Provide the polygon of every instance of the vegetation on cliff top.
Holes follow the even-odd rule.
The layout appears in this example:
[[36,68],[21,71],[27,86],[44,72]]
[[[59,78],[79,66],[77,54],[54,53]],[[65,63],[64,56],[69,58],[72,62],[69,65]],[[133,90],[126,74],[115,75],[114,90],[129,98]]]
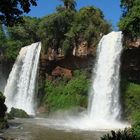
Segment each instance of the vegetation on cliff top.
[[64,79],[66,78],[61,79],[60,77],[56,79],[54,80],[56,81],[46,81],[45,88],[45,92],[41,103],[46,106],[49,112],[55,111],[58,110],[69,109],[69,108],[78,106],[79,107],[86,107],[87,105],[87,101],[89,85],[89,80],[88,80],[85,72],[83,72],[76,70],[74,73],[73,78],[70,80]]
[[0,52],[3,54],[4,60],[15,60],[16,57],[21,47],[31,44],[31,43],[41,41],[43,45],[44,51],[47,52],[48,48],[49,47],[56,50],[56,53],[60,47],[61,48],[65,55],[70,54],[71,54],[74,47],[78,47],[78,45],[82,42],[86,41],[89,48],[90,47],[95,47],[95,46],[99,40],[102,35],[107,33],[111,30],[111,26],[104,18],[104,16],[101,10],[93,6],[85,7],[76,12],[76,4],[74,0],[65,1],[67,0],[61,0],[65,3],[64,4],[57,7],[57,11],[54,13],[45,17],[40,19],[29,17],[24,17],[24,23],[19,23],[12,27],[9,27],[4,31],[1,24],[0,33],[1,43],[3,44],[0,48]]
[[120,30],[122,30],[124,32],[125,36],[126,36],[132,39],[138,39],[136,38],[140,37],[140,0],[121,0],[121,5],[123,12],[122,18],[121,19],[119,23]]

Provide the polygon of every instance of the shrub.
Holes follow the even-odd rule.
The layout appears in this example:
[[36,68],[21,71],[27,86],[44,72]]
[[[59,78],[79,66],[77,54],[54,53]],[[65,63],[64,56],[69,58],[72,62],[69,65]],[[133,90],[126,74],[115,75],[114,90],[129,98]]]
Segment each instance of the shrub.
[[5,120],[5,115],[7,108],[5,104],[4,105],[5,99],[5,98],[1,92],[0,93],[0,129],[7,128],[8,126],[6,118]]
[[81,72],[79,72],[79,74],[75,72],[73,77],[70,81],[66,81],[65,79],[55,82],[46,81],[45,88],[45,93],[46,93],[43,99],[43,103],[48,107],[49,111],[55,111],[59,109],[67,109],[71,107],[82,106],[82,107],[86,107],[87,105],[87,96],[89,84],[89,80],[86,78],[86,74]]
[[133,122],[134,119],[138,112],[140,112],[140,85],[138,84],[132,83],[127,81],[123,81],[121,85],[122,92],[121,90],[122,96],[122,103],[124,107],[124,117]]
[[101,136],[101,140],[138,140],[134,134],[132,133],[131,129],[126,129],[122,131],[116,131],[118,132],[112,131],[111,130],[111,134],[109,133],[105,135],[102,137]]

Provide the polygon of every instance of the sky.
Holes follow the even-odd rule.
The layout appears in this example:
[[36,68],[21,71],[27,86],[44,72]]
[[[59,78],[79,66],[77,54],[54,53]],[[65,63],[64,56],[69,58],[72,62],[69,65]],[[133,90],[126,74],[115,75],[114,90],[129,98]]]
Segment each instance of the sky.
[[[81,7],[90,6],[95,6],[99,8],[103,11],[106,21],[107,19],[113,26],[114,30],[118,29],[117,28],[117,24],[120,18],[121,14],[120,4],[120,0],[77,0],[76,3],[77,1],[77,5],[76,7],[78,11]],[[37,6],[35,7],[31,7],[31,9],[30,13],[28,13],[29,16],[38,17],[42,17],[52,13],[55,12],[56,7],[61,4],[63,4],[59,1],[61,0],[37,0]]]

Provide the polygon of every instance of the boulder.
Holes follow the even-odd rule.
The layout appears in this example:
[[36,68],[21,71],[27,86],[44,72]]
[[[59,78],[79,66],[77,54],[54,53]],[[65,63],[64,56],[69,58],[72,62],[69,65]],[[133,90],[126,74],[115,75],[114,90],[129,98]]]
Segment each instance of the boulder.
[[73,78],[72,77],[72,71],[68,69],[58,66],[52,71],[52,76],[58,76],[65,77],[69,79]]
[[11,110],[9,114],[11,117],[24,118],[29,118],[30,117],[24,110],[15,108],[11,108]]

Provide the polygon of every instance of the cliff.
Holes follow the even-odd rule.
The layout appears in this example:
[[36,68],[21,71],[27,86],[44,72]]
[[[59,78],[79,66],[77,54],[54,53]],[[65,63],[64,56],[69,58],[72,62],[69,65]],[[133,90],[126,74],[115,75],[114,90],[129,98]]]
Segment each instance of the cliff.
[[[74,70],[79,69],[87,71],[89,74],[90,76],[92,72],[92,68],[94,64],[94,59],[96,55],[96,47],[92,48],[92,49],[87,47],[86,42],[82,42],[77,48],[74,48],[71,54],[71,55],[64,57],[64,55],[62,51],[57,51],[59,52],[50,49],[46,55],[42,53],[41,55],[40,62],[40,75],[41,79],[45,80],[48,75],[49,79],[52,79],[58,76],[62,75],[67,77],[71,77],[73,75],[71,75]],[[129,46],[123,50],[121,61],[121,73],[122,77],[124,77],[128,80],[134,82],[140,83],[140,51],[139,42],[130,42],[126,45]],[[67,71],[66,73],[63,71]],[[67,74],[70,73],[72,73],[71,74]]]

